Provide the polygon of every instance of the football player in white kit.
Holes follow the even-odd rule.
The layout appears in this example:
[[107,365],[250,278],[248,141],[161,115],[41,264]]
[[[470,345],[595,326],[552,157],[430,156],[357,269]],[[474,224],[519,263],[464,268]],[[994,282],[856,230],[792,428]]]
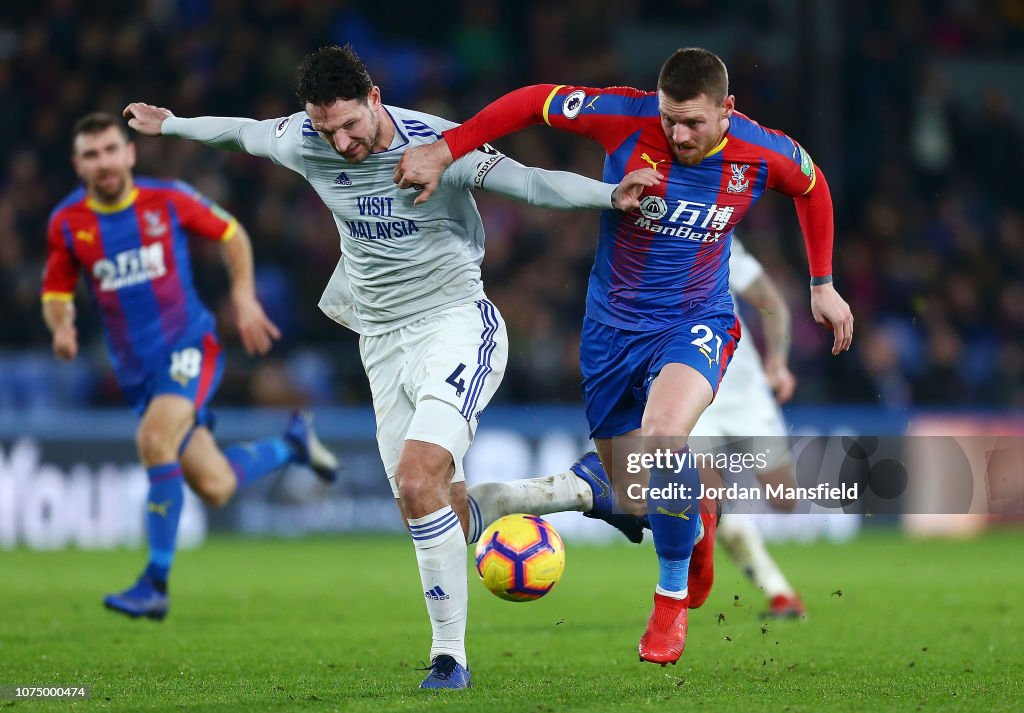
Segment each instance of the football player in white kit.
[[[762,358],[749,338],[740,342],[714,400],[701,416],[691,433],[691,439],[697,452],[717,453],[730,442],[744,444],[744,452],[761,455],[765,467],[753,471],[760,483],[793,487],[797,485],[794,466],[784,442],[788,432],[779,405],[792,398],[796,381],[788,366],[792,319],[786,302],[759,263],[733,235],[729,265],[729,286],[735,303],[737,296],[760,313],[765,340],[765,352]],[[718,541],[737,565],[769,599],[769,615],[775,617],[803,617],[805,612],[803,603],[766,550],[762,536],[748,514],[730,513],[719,521],[717,532]],[[796,503],[791,500],[773,500],[769,503],[778,511],[791,511]],[[722,474],[701,472],[705,483],[716,481]],[[743,334],[750,334],[741,319]]]
[[371,387],[380,453],[394,493],[412,536],[432,630],[431,670],[420,685],[425,688],[467,688],[471,683],[464,642],[467,610],[466,527],[469,521],[462,460],[474,436],[480,414],[495,392],[505,369],[508,347],[504,321],[484,293],[479,269],[484,249],[484,228],[469,189],[479,188],[548,208],[633,209],[644,187],[657,184],[661,176],[650,168],[632,173],[618,187],[568,173],[527,168],[487,147],[471,153],[447,170],[436,200],[418,205],[415,190],[399,189],[391,179],[405,149],[434,141],[454,123],[420,112],[385,105],[360,58],[348,47],[323,47],[305,58],[299,68],[297,93],[304,110],[286,117],[263,121],[218,117],[178,118],[166,109],[134,102],[123,111],[131,128],[150,136],[169,135],[268,158],[304,176],[332,212],[341,237],[341,258],[319,304],[329,317],[360,334],[360,353]]

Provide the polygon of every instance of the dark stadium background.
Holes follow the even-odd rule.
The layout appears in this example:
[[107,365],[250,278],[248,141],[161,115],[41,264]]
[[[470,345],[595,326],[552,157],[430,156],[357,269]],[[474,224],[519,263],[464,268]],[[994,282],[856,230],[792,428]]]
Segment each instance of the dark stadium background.
[[[739,110],[802,141],[829,177],[836,204],[835,282],[855,310],[857,333],[851,353],[832,360],[824,350],[829,336],[809,321],[804,251],[790,201],[769,195],[741,226],[740,237],[784,286],[795,311],[793,366],[800,380],[795,403],[871,404],[890,409],[943,406],[1002,409],[1024,406],[1024,203],[1022,111],[1024,107],[1024,11],[1020,2],[790,2],[685,0],[621,3],[602,1],[501,3],[491,0],[395,4],[383,15],[379,3],[203,0],[80,3],[69,0],[3,3],[0,26],[0,409],[120,406],[92,310],[80,309],[87,350],[71,368],[53,360],[37,304],[48,211],[77,184],[68,160],[70,125],[83,113],[97,109],[119,111],[130,99],[157,103],[183,115],[279,116],[298,109],[292,90],[295,65],[304,53],[321,44],[351,42],[365,59],[386,101],[462,120],[507,90],[533,81],[652,88],[662,59],[677,46],[706,45],[727,60]],[[269,359],[248,360],[231,334],[223,299],[225,279],[216,250],[197,245],[196,269],[203,293],[217,310],[229,350],[228,370],[218,405],[365,405],[368,395],[353,336],[323,317],[314,306],[338,256],[337,235],[328,213],[300,178],[262,160],[216,153],[185,142],[140,138],[139,172],[186,179],[223,204],[254,234],[261,296],[287,337]],[[482,195],[479,200],[488,233],[485,286],[508,320],[513,353],[497,401],[579,403],[577,341],[597,214],[543,212]],[[502,142],[501,148],[525,163],[600,175],[601,148],[565,134],[537,129]]]

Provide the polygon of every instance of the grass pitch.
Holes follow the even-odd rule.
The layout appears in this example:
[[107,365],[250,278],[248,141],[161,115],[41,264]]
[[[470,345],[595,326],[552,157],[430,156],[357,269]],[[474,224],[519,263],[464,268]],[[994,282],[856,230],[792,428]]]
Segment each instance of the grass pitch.
[[651,548],[568,546],[566,576],[550,596],[530,604],[501,602],[471,580],[469,651],[475,689],[459,692],[418,691],[430,636],[411,544],[404,538],[350,538],[303,540],[214,539],[199,550],[179,554],[172,581],[172,611],[165,622],[130,621],[102,609],[102,594],[128,584],[142,563],[140,552],[0,552],[0,685],[92,685],[91,701],[0,701],[0,710],[403,711],[708,711],[1021,710],[1024,706],[1024,532],[998,532],[967,542],[909,542],[892,533],[871,533],[850,544],[789,545],[772,550],[809,605],[810,618],[803,622],[761,622],[762,599],[720,552],[715,590],[703,608],[692,612],[686,652],[679,666],[664,668],[637,662],[636,645],[648,613],[656,569]]

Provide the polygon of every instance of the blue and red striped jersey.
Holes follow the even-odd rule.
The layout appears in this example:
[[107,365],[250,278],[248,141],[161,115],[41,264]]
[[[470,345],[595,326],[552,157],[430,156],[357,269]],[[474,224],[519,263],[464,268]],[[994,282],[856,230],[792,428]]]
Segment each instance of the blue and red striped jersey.
[[[597,252],[588,287],[587,314],[591,319],[620,328],[634,330],[656,329],[705,312],[733,311],[728,291],[728,267],[732,230],[758,198],[769,188],[794,197],[807,195],[816,185],[815,165],[799,143],[780,132],[763,127],[741,113],[733,113],[725,138],[699,163],[690,167],[674,161],[661,122],[657,94],[624,87],[603,88],[539,85],[507,94],[462,126],[444,133],[455,158],[482,139],[489,140],[536,120],[598,141],[606,151],[603,180],[617,184],[628,172],[652,166],[668,178],[659,185],[645,190],[639,209],[627,213],[611,210],[602,211]],[[828,246],[831,253],[831,207],[828,203]]]
[[190,234],[217,241],[232,238],[237,228],[236,220],[184,182],[137,178],[129,196],[118,205],[106,205],[90,199],[82,187],[72,193],[57,206],[50,218],[48,230],[48,258],[43,279],[42,300],[71,300],[80,274],[85,273],[87,286],[98,306],[115,370],[122,385],[140,383],[155,363],[165,358],[181,340],[215,330],[214,318],[197,295],[193,282],[188,243]]

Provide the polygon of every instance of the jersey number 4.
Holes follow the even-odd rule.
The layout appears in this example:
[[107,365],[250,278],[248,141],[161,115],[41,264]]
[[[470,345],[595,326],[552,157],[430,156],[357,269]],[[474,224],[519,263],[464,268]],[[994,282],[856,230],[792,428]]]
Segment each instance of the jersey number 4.
[[467,366],[461,362],[452,373],[446,378],[446,382],[455,388],[457,397],[461,397],[465,390],[466,385],[464,379],[460,376]]

